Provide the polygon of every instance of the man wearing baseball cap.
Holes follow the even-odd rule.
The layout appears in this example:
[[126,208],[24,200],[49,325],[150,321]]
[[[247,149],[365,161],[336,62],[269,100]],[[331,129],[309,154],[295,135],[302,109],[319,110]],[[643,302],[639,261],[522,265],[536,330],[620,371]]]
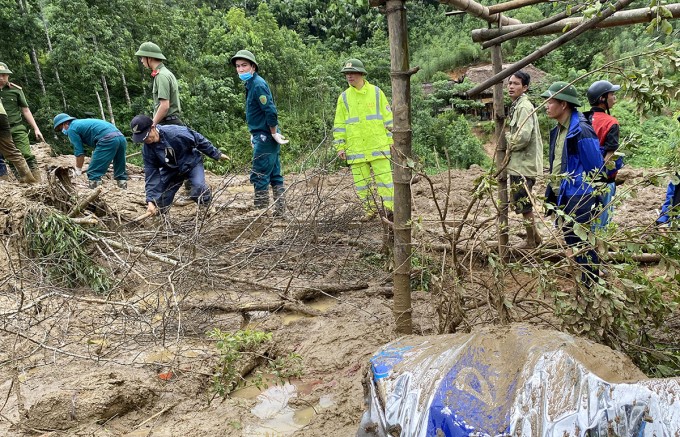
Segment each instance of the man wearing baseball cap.
[[131,120],[132,140],[137,143],[143,143],[142,153],[145,177],[145,187],[147,207],[148,212],[155,214],[159,211],[165,214],[172,205],[175,195],[186,179],[191,180],[191,187],[190,198],[201,206],[207,207],[211,200],[211,191],[205,180],[205,172],[203,164],[203,154],[217,160],[228,160],[229,158],[215,147],[203,135],[184,126],[172,125],[155,125],[152,119],[145,115],[138,115]]

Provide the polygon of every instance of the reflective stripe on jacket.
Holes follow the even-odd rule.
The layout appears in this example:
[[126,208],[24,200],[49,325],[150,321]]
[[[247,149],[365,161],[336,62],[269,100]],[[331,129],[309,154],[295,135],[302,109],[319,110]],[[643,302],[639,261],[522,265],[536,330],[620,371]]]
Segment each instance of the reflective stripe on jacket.
[[393,125],[393,117],[387,98],[381,89],[364,80],[364,86],[359,90],[351,86],[338,97],[333,132],[335,150],[345,150],[348,163],[369,161],[381,158],[390,157],[390,146],[393,142],[392,134],[388,129]]

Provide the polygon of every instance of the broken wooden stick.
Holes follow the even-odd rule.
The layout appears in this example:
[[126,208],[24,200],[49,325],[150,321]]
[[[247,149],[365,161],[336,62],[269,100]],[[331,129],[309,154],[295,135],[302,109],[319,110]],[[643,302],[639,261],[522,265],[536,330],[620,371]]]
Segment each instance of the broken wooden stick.
[[77,215],[89,205],[98,198],[102,190],[102,186],[98,187],[91,193],[76,205],[75,207],[68,215],[69,218],[73,218]]

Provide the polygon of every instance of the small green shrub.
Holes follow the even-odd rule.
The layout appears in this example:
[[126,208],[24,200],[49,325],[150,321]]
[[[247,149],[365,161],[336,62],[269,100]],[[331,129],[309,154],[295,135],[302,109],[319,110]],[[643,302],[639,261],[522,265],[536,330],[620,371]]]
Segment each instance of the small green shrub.
[[[234,333],[222,332],[218,327],[208,332],[208,337],[216,341],[216,347],[219,353],[219,361],[212,378],[212,390],[214,394],[223,397],[227,395],[237,388],[244,385],[245,381],[239,372],[238,364],[245,356],[255,354],[258,346],[272,341],[272,334],[253,330],[240,330]],[[259,357],[266,360],[267,373],[275,376],[278,381],[284,381],[292,377],[299,377],[302,373],[302,357],[294,352],[282,357],[271,358],[266,356]],[[258,371],[253,379],[253,384],[259,388],[267,386],[262,373]]]

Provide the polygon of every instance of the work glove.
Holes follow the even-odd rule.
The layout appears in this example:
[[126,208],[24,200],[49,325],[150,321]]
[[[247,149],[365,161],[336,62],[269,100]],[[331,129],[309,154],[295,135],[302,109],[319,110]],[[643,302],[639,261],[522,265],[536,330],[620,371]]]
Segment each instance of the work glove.
[[219,158],[220,161],[226,161],[231,159],[225,154],[221,154]]
[[251,148],[254,148],[254,140],[253,142],[254,138],[252,134],[250,137],[250,140]]
[[78,168],[79,167],[75,167],[75,176],[77,177],[82,175],[83,171],[82,172],[82,167]]
[[277,133],[272,134],[273,139],[279,144],[281,145],[286,144],[290,141],[284,138],[283,135],[277,132]]

